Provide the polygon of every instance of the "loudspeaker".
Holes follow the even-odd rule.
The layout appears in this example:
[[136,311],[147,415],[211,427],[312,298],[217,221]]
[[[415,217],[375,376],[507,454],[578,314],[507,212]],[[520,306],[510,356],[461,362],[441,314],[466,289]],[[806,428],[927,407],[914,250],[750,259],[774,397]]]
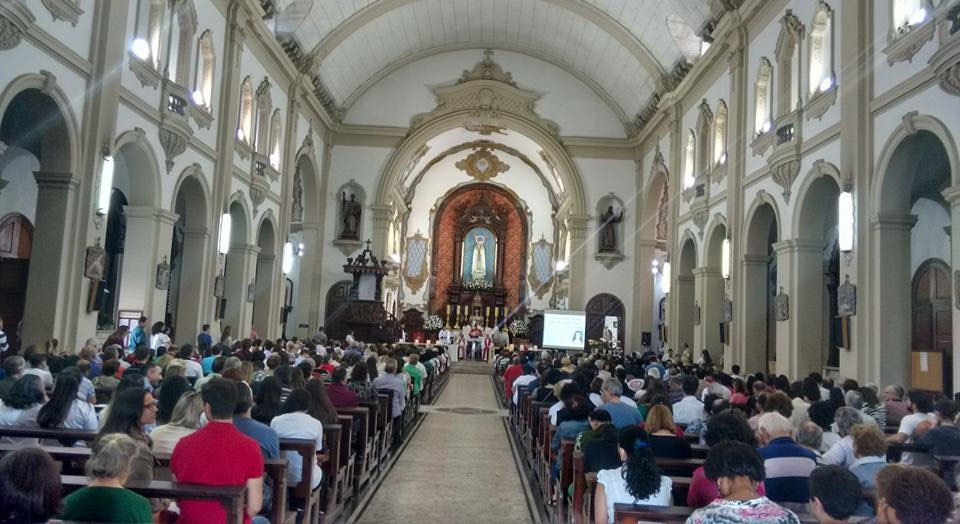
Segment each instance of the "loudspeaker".
[[652,342],[652,336],[651,332],[645,331],[643,331],[641,337],[641,344],[644,346],[650,346]]

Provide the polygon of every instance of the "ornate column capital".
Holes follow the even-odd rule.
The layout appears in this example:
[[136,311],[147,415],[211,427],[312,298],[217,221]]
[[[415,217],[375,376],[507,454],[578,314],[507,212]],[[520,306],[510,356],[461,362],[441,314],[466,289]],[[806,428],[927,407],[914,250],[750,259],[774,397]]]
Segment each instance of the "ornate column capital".
[[80,183],[80,178],[72,173],[64,172],[42,171],[35,171],[34,174],[35,181],[40,189],[52,189],[69,190],[76,189]]
[[874,229],[910,231],[915,225],[918,219],[917,215],[893,213],[878,213],[871,218],[870,222]]

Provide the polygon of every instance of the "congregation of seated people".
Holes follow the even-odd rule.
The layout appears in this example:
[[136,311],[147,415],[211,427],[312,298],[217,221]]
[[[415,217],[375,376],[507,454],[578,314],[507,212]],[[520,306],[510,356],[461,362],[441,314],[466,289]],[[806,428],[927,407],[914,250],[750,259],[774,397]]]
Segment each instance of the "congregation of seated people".
[[[321,466],[349,465],[355,474],[383,459],[378,449],[394,451],[405,439],[405,426],[416,414],[422,387],[448,369],[446,349],[329,340],[322,331],[308,340],[232,340],[227,330],[219,343],[214,343],[206,325],[196,344],[173,345],[163,325],[155,325],[149,335],[141,323],[138,337],[119,329],[102,344],[90,339],[80,351],[58,350],[55,342],[3,354],[0,392],[0,523],[71,522],[226,522],[228,509],[213,496],[197,499],[143,495],[137,492],[167,480],[183,486],[241,487],[243,522],[270,523],[275,486],[265,470],[265,462],[286,460],[282,470],[289,496],[309,471],[312,485],[305,491],[335,490]],[[383,407],[367,427],[354,422],[346,441],[356,449],[372,446],[374,432],[383,431],[376,451],[330,465],[325,429],[344,423],[344,414],[366,413],[361,404]],[[315,444],[316,460],[305,459],[297,449],[282,449],[285,438]],[[79,484],[67,477],[64,469],[81,456]],[[345,504],[347,498],[337,494],[322,509]],[[42,436],[24,436],[22,430],[41,432]],[[284,505],[302,512],[290,498]],[[310,522],[322,521],[322,515],[311,514]],[[357,431],[364,426],[367,440]],[[391,422],[391,433],[381,430]],[[301,512],[294,519],[305,522]]]
[[687,349],[679,359],[671,351],[636,354],[568,354],[544,350],[498,352],[492,361],[505,404],[509,404],[515,436],[525,450],[527,473],[539,487],[544,507],[556,521],[608,523],[629,521],[793,523],[812,522],[945,523],[960,518],[956,488],[960,450],[957,401],[920,390],[906,391],[899,385],[858,384],[856,380],[824,378],[818,372],[794,381],[783,375],[743,374],[736,364],[726,373],[706,353],[694,363]]

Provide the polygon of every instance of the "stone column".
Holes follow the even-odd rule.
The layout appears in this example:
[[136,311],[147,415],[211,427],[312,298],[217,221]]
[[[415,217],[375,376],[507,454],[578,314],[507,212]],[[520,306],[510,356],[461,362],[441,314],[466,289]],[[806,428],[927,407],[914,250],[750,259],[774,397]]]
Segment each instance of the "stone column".
[[583,310],[586,304],[585,287],[587,259],[590,248],[588,241],[589,216],[583,215],[569,216],[567,220],[571,246],[570,247],[569,276],[569,310]]
[[823,372],[823,340],[829,337],[829,331],[825,332],[822,320],[824,287],[823,276],[823,246],[821,241],[786,240],[774,244],[778,259],[778,280],[790,297],[789,320],[778,323],[777,371],[792,377],[803,377],[814,371]]
[[[744,157],[749,141],[747,127],[749,108],[747,104],[748,84],[747,71],[744,65],[747,53],[747,37],[745,27],[734,31],[730,40],[731,49],[727,56],[730,91],[730,97],[728,101],[727,134],[727,196],[726,203],[727,233],[731,240],[729,289],[731,294],[729,299],[734,302],[735,311],[739,288],[744,285],[742,266],[734,262],[740,260],[745,248],[741,239],[742,223],[744,210],[742,185],[745,177],[746,166]],[[730,358],[725,360],[726,370],[734,363],[740,363],[744,370],[749,370],[743,358],[744,331],[737,327],[744,317],[735,313],[729,328],[727,345]],[[732,21],[735,27],[743,22],[739,19],[739,11],[727,12],[726,17],[737,16]]]
[[279,333],[279,307],[274,307],[276,300],[277,288],[283,289],[284,285],[278,285],[277,278],[276,255],[262,253],[257,256],[255,271],[256,278],[254,303],[252,304],[253,326],[261,338],[275,338]]
[[[954,330],[960,329],[960,310],[957,306],[960,301],[960,297],[956,296],[958,276],[957,272],[960,268],[960,242],[951,239],[951,268],[955,271],[952,276],[954,284],[952,291],[954,293],[951,310]],[[960,186],[952,186],[943,191],[943,195],[951,207],[951,231],[960,231]],[[954,391],[960,391],[960,336],[954,335],[952,339],[952,366],[952,382]]]
[[[372,248],[375,255],[379,258],[384,258],[389,256],[388,249],[388,239],[389,227],[393,212],[393,206],[376,204],[369,207],[372,214],[373,232],[372,240],[373,240]],[[359,239],[363,241],[367,239]]]
[[248,302],[248,285],[254,278],[259,247],[251,245],[231,245],[227,258],[224,280],[225,286],[226,306],[221,326],[232,326],[232,335],[234,339],[242,339],[249,334],[251,323],[252,303]]
[[180,287],[178,298],[176,319],[177,343],[194,343],[202,325],[207,322],[212,325],[214,320],[206,306],[208,299],[212,295],[213,285],[207,279],[207,273],[204,263],[207,244],[210,238],[210,231],[205,227],[199,228],[184,228],[183,233],[183,251],[181,260],[182,268],[180,275]]
[[719,361],[724,354],[724,348],[720,341],[720,324],[723,320],[723,304],[724,282],[719,268],[711,267],[702,267],[693,269],[696,302],[700,305],[701,320],[695,331],[696,350],[708,349],[713,361]]
[[[699,350],[695,336],[696,328],[694,321],[695,277],[691,275],[676,275],[671,290],[669,302],[671,306],[676,308],[676,322],[672,323],[668,338],[675,341],[670,347],[674,348],[676,353],[682,352],[684,344],[689,345],[695,361]],[[683,297],[689,297],[688,301]]]
[[650,270],[650,263],[655,256],[656,240],[637,239],[635,250],[636,256],[634,276],[634,290],[635,298],[634,303],[632,347],[638,352],[641,345],[642,332],[650,332],[652,337],[654,326],[654,276]]
[[[71,173],[37,171],[34,175],[38,188],[38,192],[32,252],[30,261],[23,321],[23,336],[22,347],[31,344],[41,344],[52,336],[65,341],[65,326],[62,320],[68,314],[63,292],[68,278],[69,259],[72,254],[67,246],[71,239],[68,230],[68,224],[77,214],[77,189],[80,183],[79,178]],[[89,279],[84,279],[83,291],[85,297],[91,286]],[[7,330],[14,330],[17,326],[7,326]]]
[[[871,221],[871,242],[872,248],[869,258],[874,267],[870,284],[875,290],[868,304],[871,329],[875,331],[875,339],[866,356],[867,369],[859,377],[863,379],[886,384],[909,384],[911,376],[911,279],[910,243],[911,231],[917,220],[916,215],[880,214]],[[858,292],[865,286],[858,286]]]
[[735,363],[739,363],[745,373],[754,373],[758,371],[767,372],[766,344],[767,322],[767,269],[768,257],[764,255],[743,255],[741,262],[741,283],[735,305],[734,325],[740,344],[733,344]]
[[304,223],[301,227],[301,237],[306,249],[300,259],[299,289],[294,290],[294,306],[298,313],[299,323],[308,324],[307,328],[302,328],[298,325],[287,325],[287,336],[297,336],[301,338],[306,338],[311,336],[318,326],[316,322],[320,297],[310,291],[319,286],[320,275],[320,263],[322,259],[318,254],[318,247],[322,242],[322,224],[314,223]]

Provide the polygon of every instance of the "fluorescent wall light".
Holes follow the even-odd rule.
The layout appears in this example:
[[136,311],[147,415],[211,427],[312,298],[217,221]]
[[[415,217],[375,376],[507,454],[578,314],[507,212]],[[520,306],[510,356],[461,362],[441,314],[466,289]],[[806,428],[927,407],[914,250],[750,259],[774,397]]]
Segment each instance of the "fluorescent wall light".
[[833,81],[832,77],[828,75],[822,79],[818,89],[822,92],[827,92],[833,85]]
[[228,213],[224,213],[221,218],[219,237],[219,253],[224,255],[229,252],[232,223],[231,215]]
[[721,252],[721,272],[722,276],[726,279],[730,277],[730,255],[731,257],[730,249],[731,247],[729,238],[724,238],[722,243]]
[[282,270],[283,274],[288,274],[292,271],[294,258],[295,257],[294,252],[293,244],[290,242],[286,242],[283,247]]
[[114,158],[110,155],[103,155],[102,159],[97,212],[98,215],[107,215],[109,211],[111,199],[112,187],[112,182],[114,171]]
[[670,294],[671,278],[671,265],[668,261],[663,264],[662,274],[661,287],[665,294]]
[[854,222],[854,211],[852,193],[848,191],[842,191],[838,198],[838,215],[837,219],[838,229],[838,243],[840,251],[849,252],[853,250]]

